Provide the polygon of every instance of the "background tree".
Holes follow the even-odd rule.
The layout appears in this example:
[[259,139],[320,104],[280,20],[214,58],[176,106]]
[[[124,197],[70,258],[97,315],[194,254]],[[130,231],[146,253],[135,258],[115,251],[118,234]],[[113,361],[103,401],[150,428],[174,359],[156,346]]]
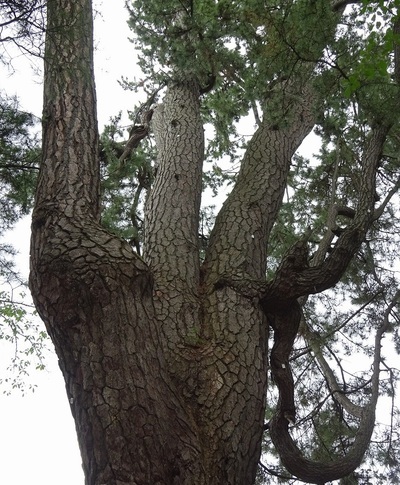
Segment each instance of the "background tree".
[[44,37],[43,35],[45,23],[45,0],[0,0],[0,62],[9,64],[14,56],[15,46],[20,53],[30,55],[41,56]]
[[[40,159],[39,138],[36,132],[38,121],[33,115],[21,110],[17,97],[11,97],[2,91],[0,95],[0,237],[4,236],[5,232],[13,228],[16,222],[29,213],[32,207],[33,196]],[[27,284],[16,270],[14,262],[15,251],[11,244],[0,243],[0,338],[13,344],[15,351],[7,370],[3,372],[0,380],[3,391],[7,393],[16,388],[25,389],[25,377],[32,362],[38,368],[42,368],[46,334],[39,330],[33,319],[33,305],[26,300]],[[12,59],[18,55],[40,56],[43,42],[45,1],[41,0],[8,0],[0,2],[0,63],[12,71]]]
[[16,98],[10,98],[3,94],[0,98],[0,117],[1,121],[0,132],[0,187],[1,193],[0,232],[7,230],[21,217],[28,214],[32,206],[34,189],[36,182],[35,175],[38,171],[40,154],[38,138],[32,130],[35,124],[34,115],[21,111]]
[[[287,471],[307,483],[323,483],[351,475],[359,467],[371,441],[378,395],[386,389],[393,393],[395,373],[381,358],[382,336],[394,326],[399,297],[395,270],[386,263],[396,261],[395,242],[387,230],[398,225],[398,52],[396,2],[379,2],[369,5],[311,0],[226,2],[136,1],[130,3],[131,23],[136,33],[144,78],[139,83],[159,105],[146,104],[132,128],[127,145],[113,162],[124,180],[124,164],[151,130],[155,137],[156,160],[147,160],[143,150],[135,166],[138,181],[132,194],[131,213],[137,220],[141,194],[145,191],[143,241],[138,230],[132,245],[107,231],[101,223],[100,170],[93,75],[92,12],[90,0],[49,0],[45,64],[43,155],[33,215],[30,283],[35,302],[58,352],[77,429],[87,483],[254,484],[264,435],[271,441]],[[199,241],[199,224],[204,157],[214,162],[227,153],[241,164],[232,189],[215,220],[206,249]],[[348,378],[336,351],[343,344],[342,335],[347,338],[344,353],[358,349],[369,357],[370,374],[356,374]],[[299,146],[315,126],[323,139],[317,164],[295,156]],[[393,434],[389,433],[372,457],[385,457],[394,475],[397,467]],[[252,112],[256,130],[239,151],[240,118]],[[277,400],[266,403],[269,371],[277,390]],[[314,429],[316,434],[292,438],[299,425]],[[204,125],[214,134],[205,151]],[[273,328],[273,345],[268,352],[269,327]],[[381,365],[390,379],[379,381]],[[280,471],[267,466],[263,471],[283,475]],[[119,151],[109,139],[105,149]]]
[[[40,153],[38,138],[34,132],[35,119],[31,114],[21,111],[17,99],[8,97],[4,94],[0,94],[0,236],[3,237],[8,230],[12,229],[18,220],[29,213],[32,207],[34,189],[39,166]],[[38,325],[34,323],[32,315],[33,305],[23,298],[27,291],[27,283],[16,270],[14,262],[15,251],[12,245],[1,242],[0,247],[0,340],[5,340],[13,344],[15,351],[7,369],[1,375],[2,390],[9,393],[11,389],[18,388],[24,390],[26,386],[24,380],[31,364],[35,363],[36,367],[42,368],[43,364],[42,360],[46,335],[38,330]]]

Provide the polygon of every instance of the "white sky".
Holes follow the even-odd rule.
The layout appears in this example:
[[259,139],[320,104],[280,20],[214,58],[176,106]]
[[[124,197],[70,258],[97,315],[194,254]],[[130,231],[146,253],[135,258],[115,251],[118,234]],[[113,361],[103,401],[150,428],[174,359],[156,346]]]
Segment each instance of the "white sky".
[[[3,395],[0,387],[0,484],[9,485],[83,485],[84,480],[74,424],[66,397],[63,378],[59,369],[56,357],[54,353],[46,360],[47,369],[41,372],[32,370],[31,382],[38,384],[35,393],[27,392],[23,398],[17,390],[10,396]],[[123,75],[132,80],[136,74],[134,46],[126,39],[132,34],[126,24],[127,13],[123,7],[124,0],[105,0],[96,2],[101,11],[101,16],[97,15],[96,22],[96,80],[100,131],[107,120],[120,110],[133,109],[134,95],[123,91],[116,81]],[[10,77],[0,65],[0,86],[8,95],[17,94],[20,100],[22,109],[40,116],[42,109],[42,86],[40,76],[35,74],[29,65],[28,60],[22,56],[13,62],[14,73]],[[29,217],[18,224],[9,239],[19,251],[18,265],[21,272],[27,277],[29,265]],[[0,346],[0,372],[6,365],[4,357],[11,349],[3,342]]]

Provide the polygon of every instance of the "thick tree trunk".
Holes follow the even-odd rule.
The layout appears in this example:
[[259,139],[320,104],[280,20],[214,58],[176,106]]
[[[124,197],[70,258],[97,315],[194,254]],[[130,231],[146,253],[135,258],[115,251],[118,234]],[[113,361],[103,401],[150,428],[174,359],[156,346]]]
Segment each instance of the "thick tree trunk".
[[[291,267],[290,278],[280,273],[270,285],[264,285],[268,237],[279,210],[292,156],[314,125],[315,108],[310,79],[313,65],[301,65],[277,96],[282,118],[264,119],[248,146],[236,184],[218,216],[203,265],[199,259],[198,222],[202,183],[203,129],[200,116],[199,87],[195,79],[182,78],[170,83],[163,104],[155,110],[152,122],[158,149],[158,172],[146,205],[144,257],[140,258],[127,243],[106,232],[100,225],[98,145],[93,69],[91,0],[48,0],[43,126],[43,157],[32,224],[30,285],[36,305],[47,327],[58,354],[77,431],[87,485],[227,485],[251,485],[254,481],[261,449],[267,380],[268,317],[275,316],[275,333],[283,338],[273,347],[272,366],[287,361],[298,328],[292,325],[288,339],[282,324],[286,318],[281,306],[304,294],[333,284],[326,274],[332,275],[332,267],[344,269],[359,246],[372,214],[373,170],[380,155],[375,153],[367,189],[362,196],[355,223],[338,242],[336,250],[319,268]],[[289,380],[289,392],[281,398],[294,414],[291,373],[284,372],[280,381]],[[353,245],[342,258],[348,237]],[[375,135],[382,141],[384,130]],[[282,424],[287,439],[287,422]]]
[[[48,4],[48,21],[43,120],[43,158],[32,225],[31,264],[30,284],[38,311],[45,322],[58,354],[77,431],[87,484],[248,484],[253,483],[260,452],[266,385],[266,325],[258,305],[236,296],[229,289],[229,299],[220,302],[211,322],[204,301],[197,241],[198,214],[201,190],[201,171],[203,152],[202,127],[199,121],[198,88],[195,82],[177,83],[170,87],[163,109],[157,115],[161,120],[159,135],[160,169],[148,206],[145,261],[133,253],[129,245],[105,231],[99,224],[97,133],[91,42],[92,24],[90,0],[50,0]],[[176,145],[178,135],[183,140]]]

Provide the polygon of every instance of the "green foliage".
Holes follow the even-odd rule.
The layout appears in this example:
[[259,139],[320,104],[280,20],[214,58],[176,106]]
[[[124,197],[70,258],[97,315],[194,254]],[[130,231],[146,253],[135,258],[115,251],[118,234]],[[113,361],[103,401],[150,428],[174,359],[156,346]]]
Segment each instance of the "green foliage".
[[14,349],[7,367],[1,371],[0,386],[3,393],[9,394],[14,390],[18,390],[25,394],[27,389],[33,390],[36,386],[27,382],[26,377],[27,379],[33,366],[35,370],[42,370],[45,368],[44,359],[44,354],[46,349],[47,333],[40,329],[39,325],[33,322],[34,315],[32,306],[25,305],[26,297],[24,292],[17,294],[18,300],[10,300],[10,293],[5,291],[0,291],[0,342],[5,340]]
[[[23,216],[28,214],[32,205],[40,154],[38,140],[34,133],[35,120],[32,115],[20,110],[17,99],[1,95],[0,100],[0,235],[13,228],[14,224]],[[1,372],[0,384],[4,393],[8,393],[15,388],[25,392],[27,387],[35,388],[27,384],[26,378],[31,368],[42,369],[44,365],[43,356],[45,349],[46,334],[36,324],[32,305],[28,304],[26,294],[27,286],[16,271],[13,262],[15,251],[10,245],[0,244],[0,341],[12,344],[3,348],[13,349],[7,368]]]
[[393,87],[392,79],[394,74],[393,67],[393,50],[395,45],[399,43],[400,39],[394,28],[397,17],[396,9],[399,5],[399,1],[387,2],[364,2],[359,12],[355,10],[349,17],[354,19],[354,24],[359,27],[358,31],[348,30],[344,38],[345,44],[341,43],[346,49],[342,54],[339,65],[345,74],[342,82],[345,97],[350,97],[356,93],[358,97],[358,101],[365,104],[374,103],[369,109],[376,110],[386,110],[390,108],[390,104],[380,105],[391,97],[385,92]]
[[0,38],[0,62],[5,64],[12,63],[13,50],[9,48],[11,44],[24,54],[29,53],[37,56],[41,54],[43,43],[43,33],[45,29],[45,0],[0,0],[0,23],[1,27]]
[[143,236],[143,227],[142,206],[146,191],[150,188],[154,174],[154,165],[155,155],[151,140],[142,140],[140,146],[127,158],[122,161],[120,159],[125,147],[125,142],[123,138],[124,132],[120,125],[121,113],[110,120],[110,124],[106,126],[100,140],[101,153],[102,195],[102,223],[107,229],[129,241],[136,250],[140,253],[140,246]]
[[39,163],[39,144],[36,136],[32,133],[35,123],[34,117],[30,114],[19,110],[17,98],[9,98],[0,94],[0,224],[0,233],[9,228],[22,216],[28,214],[32,205],[34,190]]
[[316,63],[330,37],[330,26],[334,16],[327,2],[311,2],[306,0],[282,2],[266,2],[259,0],[249,0],[242,2],[187,1],[171,0],[165,2],[136,0],[127,3],[131,16],[130,25],[135,34],[135,44],[139,52],[139,64],[145,77],[135,83],[151,92],[159,83],[174,79],[195,78],[201,87],[209,86],[212,79],[212,89],[203,95],[202,110],[205,123],[212,127],[206,158],[214,164],[217,159],[228,155],[233,161],[237,161],[239,146],[244,146],[242,138],[238,135],[237,122],[250,113],[267,108],[268,116],[281,118],[279,102],[275,107],[271,103],[270,94],[282,80],[296,75],[298,60],[303,58]]
[[0,343],[2,347],[2,368],[0,374],[0,387],[3,393],[10,394],[14,389],[24,393],[28,390],[34,390],[36,386],[28,382],[27,377],[32,369],[44,370],[45,355],[47,348],[47,334],[41,328],[37,322],[33,305],[29,300],[26,293],[28,287],[15,270],[12,258],[16,252],[8,245],[0,244]]

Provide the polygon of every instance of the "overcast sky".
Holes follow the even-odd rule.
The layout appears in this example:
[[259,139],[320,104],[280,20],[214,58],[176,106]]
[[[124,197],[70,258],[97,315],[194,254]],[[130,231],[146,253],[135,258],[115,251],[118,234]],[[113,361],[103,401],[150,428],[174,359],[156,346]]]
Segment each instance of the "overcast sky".
[[[74,425],[66,396],[63,379],[59,370],[56,357],[54,353],[47,359],[45,371],[39,372],[32,371],[31,381],[38,385],[34,394],[28,392],[23,398],[17,391],[10,396],[4,396],[0,387],[0,485],[83,485],[84,481]],[[122,76],[132,79],[137,72],[133,45],[126,39],[132,34],[126,25],[127,13],[123,7],[124,0],[105,0],[96,2],[101,14],[96,16],[95,28],[96,36],[96,52],[95,63],[99,121],[100,128],[114,115],[120,110],[133,109],[134,95],[123,91],[116,81]],[[10,95],[15,94],[20,98],[22,109],[40,116],[42,109],[42,90],[41,77],[35,74],[26,58],[22,57],[13,61],[14,73],[10,77],[0,65],[0,88]],[[18,262],[20,271],[27,277],[29,265],[29,218],[19,223],[9,239],[19,251]],[[12,350],[9,345],[0,342],[0,371],[4,369],[5,359]]]

